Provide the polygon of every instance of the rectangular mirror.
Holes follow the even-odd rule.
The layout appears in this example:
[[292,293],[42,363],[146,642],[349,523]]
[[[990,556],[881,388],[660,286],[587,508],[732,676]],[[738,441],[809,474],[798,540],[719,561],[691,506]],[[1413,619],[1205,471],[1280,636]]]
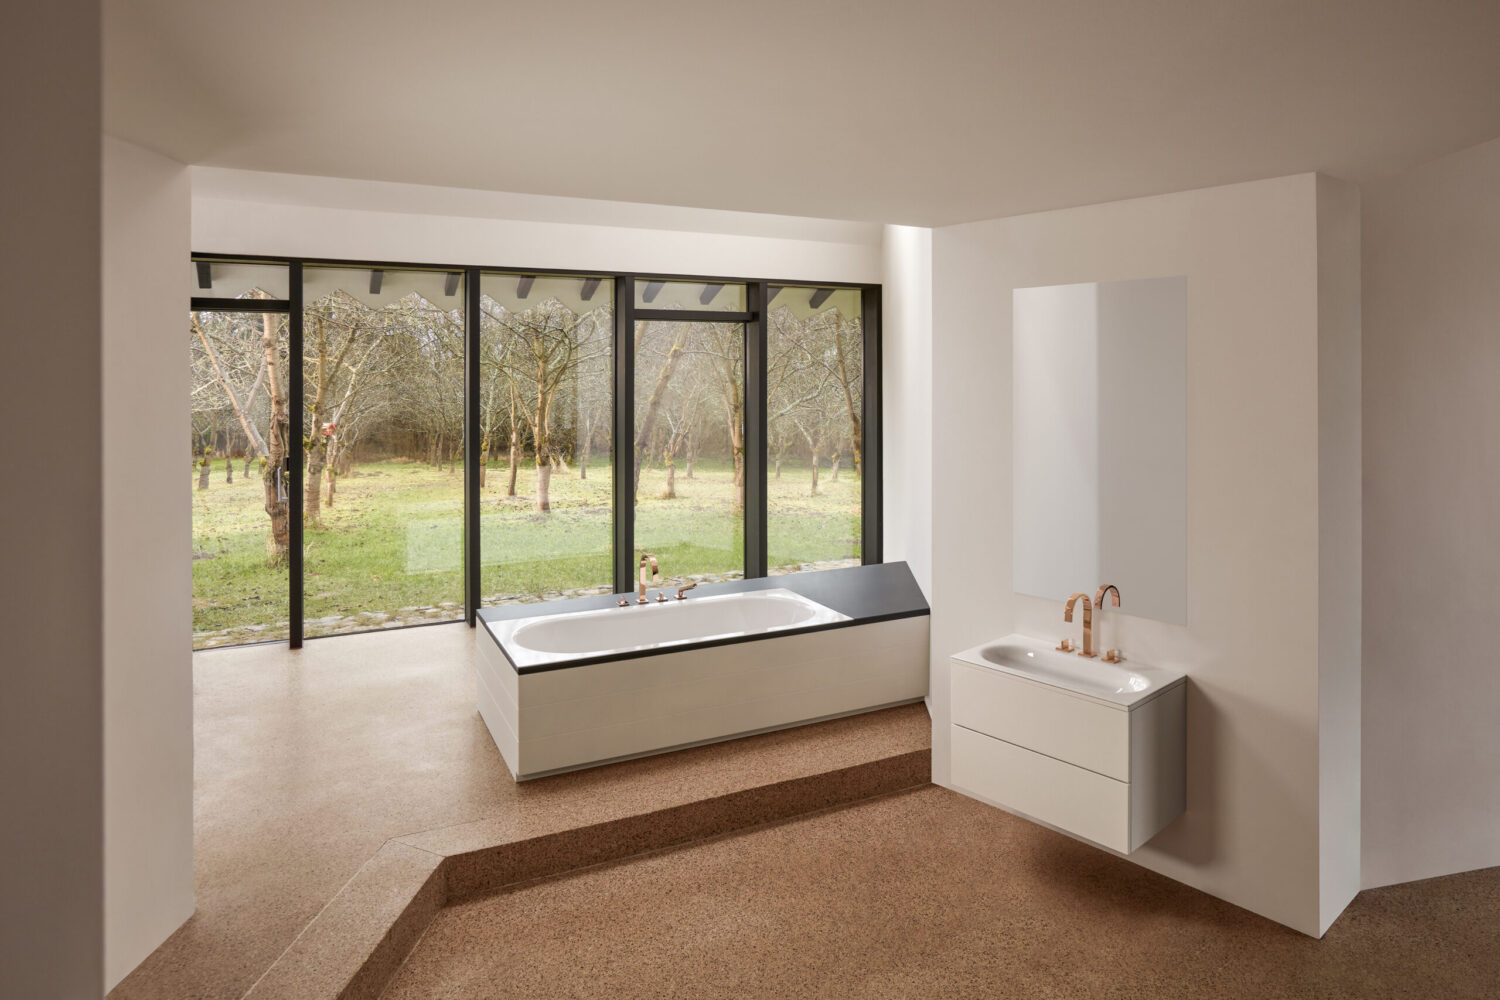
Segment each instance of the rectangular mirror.
[[1017,592],[1058,600],[1111,583],[1120,587],[1123,613],[1178,624],[1186,624],[1186,277],[1170,277],[1015,289],[1013,298],[1013,588]]

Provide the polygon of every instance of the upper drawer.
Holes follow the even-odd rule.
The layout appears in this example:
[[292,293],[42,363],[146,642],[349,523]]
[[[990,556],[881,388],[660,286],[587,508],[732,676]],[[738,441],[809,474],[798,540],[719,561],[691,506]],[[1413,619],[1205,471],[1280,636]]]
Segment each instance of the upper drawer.
[[1108,707],[1047,686],[953,659],[950,673],[953,723],[1121,781],[1129,781],[1129,711]]

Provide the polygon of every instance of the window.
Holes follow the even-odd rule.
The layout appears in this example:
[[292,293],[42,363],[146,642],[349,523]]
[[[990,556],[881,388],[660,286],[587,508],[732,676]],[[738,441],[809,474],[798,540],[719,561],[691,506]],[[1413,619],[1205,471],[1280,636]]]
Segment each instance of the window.
[[622,274],[591,274],[197,255],[192,262],[194,647],[316,636],[469,619],[480,607],[631,590],[642,551],[655,554],[666,586],[879,562],[879,288]]
[[856,565],[861,561],[864,398],[864,354],[860,290],[773,286],[768,317],[766,398],[767,414],[766,448],[769,471],[767,515],[768,574]]
[[304,635],[314,636],[464,618],[463,535],[464,356],[465,330],[461,274],[432,271],[307,267],[305,273],[302,333],[304,469],[302,499],[304,543]]
[[656,555],[667,583],[676,587],[694,581],[740,578],[745,571],[744,528],[746,482],[744,380],[745,329],[743,324],[638,319],[633,340],[635,356],[634,518],[636,549]]
[[286,477],[289,347],[286,306],[287,268],[224,264],[195,266],[194,287],[223,299],[218,308],[190,312],[189,348],[191,363],[191,439],[193,643],[194,649],[290,637],[289,582],[290,524]]
[[481,281],[480,372],[478,417],[482,605],[514,603],[613,591],[610,417],[613,411],[613,281],[609,278],[520,274],[484,274]]

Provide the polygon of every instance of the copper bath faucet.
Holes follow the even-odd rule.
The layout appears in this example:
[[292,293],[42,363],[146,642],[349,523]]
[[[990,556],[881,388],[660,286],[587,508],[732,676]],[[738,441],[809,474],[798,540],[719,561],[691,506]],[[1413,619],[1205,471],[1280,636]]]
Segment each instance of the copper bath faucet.
[[661,580],[657,558],[652,554],[643,552],[639,565],[637,604],[649,604],[646,594],[647,587],[653,584],[659,584]]
[[[1095,606],[1102,610],[1104,606],[1105,594],[1112,592],[1112,603],[1113,607],[1119,607],[1121,603],[1120,591],[1116,585],[1101,585],[1096,594],[1094,600]],[[1108,649],[1102,658],[1102,662],[1116,663],[1122,660],[1118,649]]]
[[[1092,658],[1098,656],[1093,647],[1093,603],[1085,593],[1075,593],[1069,597],[1065,606],[1064,621],[1070,624],[1073,620],[1073,612],[1075,604],[1081,600],[1083,608],[1083,646],[1078,652],[1081,656]],[[1070,643],[1066,639],[1058,649],[1067,648],[1070,652]]]

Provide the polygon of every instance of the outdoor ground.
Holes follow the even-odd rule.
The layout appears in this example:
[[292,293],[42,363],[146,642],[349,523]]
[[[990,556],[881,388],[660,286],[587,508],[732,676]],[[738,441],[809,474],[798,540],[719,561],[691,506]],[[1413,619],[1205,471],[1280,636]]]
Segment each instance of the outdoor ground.
[[[312,636],[462,617],[462,464],[454,472],[400,459],[362,464],[339,481],[335,499],[306,530],[305,634]],[[521,464],[515,497],[505,497],[508,469],[491,462],[481,500],[481,589],[484,604],[513,603],[609,591],[610,587],[611,470],[608,464],[591,464],[586,481],[573,469],[553,473],[551,513],[534,511],[535,467]],[[215,461],[208,490],[198,491],[192,474],[194,541],[194,648],[287,637],[287,570],[268,567],[262,482],[254,466],[248,479],[236,461],[234,484],[224,483],[224,460]],[[663,500],[666,472],[658,467],[642,474],[636,521],[636,546],[657,554],[665,580],[726,579],[741,575],[743,525],[729,463],[699,463],[692,480],[678,466],[676,500]],[[780,479],[769,479],[769,561],[774,571],[858,562],[860,479],[845,469],[837,482],[824,467],[818,497],[810,496],[811,467],[786,463]]]

